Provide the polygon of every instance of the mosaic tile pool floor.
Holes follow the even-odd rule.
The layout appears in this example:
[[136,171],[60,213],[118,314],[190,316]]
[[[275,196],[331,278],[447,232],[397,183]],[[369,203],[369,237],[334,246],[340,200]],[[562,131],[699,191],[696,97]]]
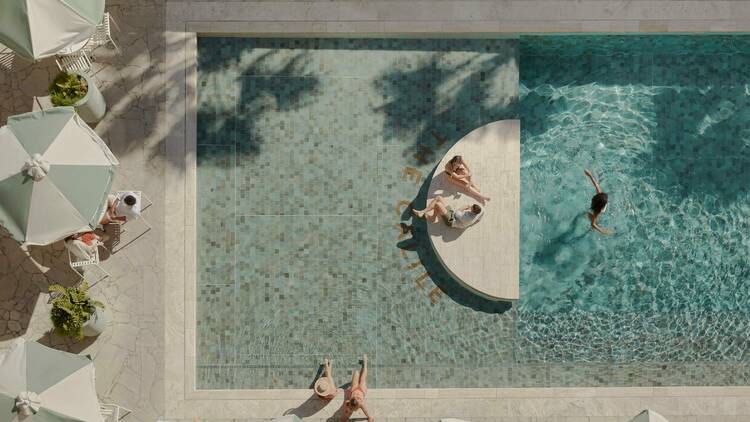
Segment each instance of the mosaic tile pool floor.
[[[450,145],[437,145],[432,130],[455,141],[475,127],[504,118],[534,117],[538,122],[523,134],[523,169],[530,168],[526,153],[540,133],[560,122],[550,121],[549,101],[536,100],[527,93],[545,84],[576,84],[575,74],[633,74],[629,60],[586,60],[579,68],[573,58],[558,65],[563,39],[532,43],[523,40],[293,39],[198,38],[198,225],[197,386],[202,389],[309,388],[324,357],[333,357],[335,378],[342,385],[363,352],[371,356],[371,386],[382,388],[417,387],[578,386],[617,385],[731,385],[749,382],[747,338],[736,324],[723,332],[734,339],[728,352],[670,356],[675,344],[649,349],[650,336],[627,338],[635,347],[616,345],[610,331],[629,321],[628,333],[643,323],[634,317],[617,319],[612,326],[572,324],[576,309],[551,309],[539,283],[522,281],[522,299],[515,308],[482,300],[461,289],[444,272],[433,255],[422,224],[413,224],[405,211],[409,201],[423,202],[430,171]],[[734,307],[704,326],[712,331],[724,317],[744,323],[749,319]],[[681,67],[685,58],[675,52],[665,66]],[[618,359],[617,350],[654,350]],[[526,51],[537,70],[526,79]],[[692,338],[714,348],[714,334]],[[747,267],[738,262],[737,276],[746,281]],[[595,57],[590,49],[581,48],[578,56]],[[576,352],[589,339],[593,347]],[[603,314],[588,313],[599,323]],[[522,258],[531,256],[522,243]],[[553,329],[566,335],[556,338]],[[543,44],[545,51],[531,49]]]

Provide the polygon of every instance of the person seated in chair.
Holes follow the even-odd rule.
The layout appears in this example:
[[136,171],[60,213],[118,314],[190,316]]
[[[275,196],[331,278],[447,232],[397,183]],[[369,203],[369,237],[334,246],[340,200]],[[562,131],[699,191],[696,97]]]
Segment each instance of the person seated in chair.
[[101,243],[102,238],[92,231],[88,232],[78,233],[67,237],[64,241],[66,248],[74,255],[80,259],[87,260],[94,258],[98,247]]
[[141,205],[138,196],[133,192],[124,192],[119,195],[108,195],[107,208],[104,216],[99,224],[105,225],[115,221],[124,222],[137,219],[140,217],[140,213]]

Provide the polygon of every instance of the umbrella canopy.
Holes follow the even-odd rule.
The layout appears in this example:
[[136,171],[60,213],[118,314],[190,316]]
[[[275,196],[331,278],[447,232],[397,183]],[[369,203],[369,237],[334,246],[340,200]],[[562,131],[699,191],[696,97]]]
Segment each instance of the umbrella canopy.
[[[100,411],[95,386],[94,366],[91,360],[86,357],[52,349],[35,342],[28,342],[21,338],[13,342],[10,348],[4,355],[0,355],[0,420],[12,422],[20,421],[27,422],[36,422],[81,421],[90,422],[103,421]],[[29,413],[25,418],[24,412]]]
[[92,34],[96,25],[102,21],[104,10],[104,0],[1,0],[0,5],[0,42],[13,50],[20,55],[33,60],[51,56],[68,46],[88,39]]
[[646,409],[642,412],[628,422],[668,422],[666,418],[654,411]]
[[59,107],[10,117],[7,126],[0,127],[0,222],[17,241],[28,244],[43,245],[48,244],[74,233],[93,230],[98,224],[106,208],[106,200],[112,184],[118,161],[98,135],[77,115],[72,107]]

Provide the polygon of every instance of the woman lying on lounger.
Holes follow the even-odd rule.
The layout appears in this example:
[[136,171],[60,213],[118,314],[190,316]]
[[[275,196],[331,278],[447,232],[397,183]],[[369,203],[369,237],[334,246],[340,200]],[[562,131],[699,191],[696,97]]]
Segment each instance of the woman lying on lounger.
[[478,199],[483,202],[490,200],[490,198],[482,194],[478,186],[474,182],[472,178],[472,174],[465,160],[459,155],[455,155],[445,166],[445,171],[450,181],[457,186]]
[[454,211],[451,206],[446,204],[442,197],[437,196],[427,203],[427,206],[422,210],[412,210],[413,214],[419,218],[424,218],[432,222],[436,222],[438,218],[442,218],[445,224],[450,227],[460,229],[465,229],[479,221],[483,215],[483,209],[479,204],[467,205]]

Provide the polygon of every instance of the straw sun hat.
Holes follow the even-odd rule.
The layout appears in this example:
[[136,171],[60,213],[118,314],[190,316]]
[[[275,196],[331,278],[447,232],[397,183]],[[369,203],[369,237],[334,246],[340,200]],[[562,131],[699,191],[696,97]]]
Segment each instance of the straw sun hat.
[[330,396],[336,392],[336,388],[333,384],[331,378],[327,377],[321,377],[315,382],[314,389],[317,395],[324,397]]

